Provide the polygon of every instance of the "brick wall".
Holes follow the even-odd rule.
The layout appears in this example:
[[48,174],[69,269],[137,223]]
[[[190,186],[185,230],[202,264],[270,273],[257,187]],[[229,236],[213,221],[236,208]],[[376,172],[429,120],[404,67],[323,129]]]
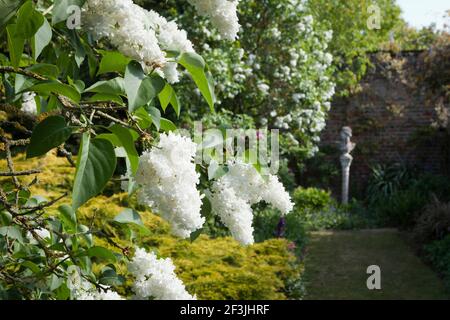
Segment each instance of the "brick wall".
[[[351,190],[354,195],[360,194],[365,187],[370,174],[370,165],[375,163],[402,162],[418,167],[423,170],[436,173],[441,170],[440,161],[440,145],[432,141],[420,147],[411,141],[417,133],[419,129],[430,126],[436,116],[434,107],[426,104],[426,92],[423,87],[407,80],[418,70],[420,52],[405,52],[395,56],[385,53],[372,54],[373,66],[361,82],[361,91],[348,98],[338,98],[333,102],[326,128],[321,135],[322,147],[329,145],[336,145],[335,141],[338,140],[340,129],[344,126],[350,126],[353,130],[353,141],[357,143],[357,147],[353,152],[354,159],[351,169]],[[339,153],[329,155],[328,161],[333,161],[338,164]],[[340,181],[336,181],[332,188],[335,193],[339,194]]]

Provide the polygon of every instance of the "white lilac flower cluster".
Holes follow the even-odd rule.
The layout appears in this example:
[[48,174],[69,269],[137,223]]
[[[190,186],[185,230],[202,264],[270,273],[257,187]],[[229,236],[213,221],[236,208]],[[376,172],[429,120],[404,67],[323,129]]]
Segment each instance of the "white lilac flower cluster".
[[37,107],[35,99],[36,94],[33,92],[24,92],[22,95],[22,101],[21,110],[26,113],[33,115],[36,115],[37,113]]
[[174,21],[168,21],[153,10],[148,11],[133,3],[133,0],[87,0],[83,7],[83,26],[92,33],[95,39],[105,38],[122,53],[141,62],[146,71],[154,68],[171,83],[179,82],[179,75],[177,69],[177,63],[168,61],[165,51],[194,52],[192,43],[188,40],[186,31],[180,30]]
[[70,285],[72,291],[72,295],[74,300],[125,300],[118,293],[108,288],[102,289],[97,289],[93,284],[77,275],[75,279],[69,277],[69,281],[72,281]]
[[265,201],[281,211],[282,214],[286,214],[293,209],[293,204],[287,192],[276,176],[270,175],[265,179],[260,175],[253,165],[246,163],[241,160],[233,160],[228,163],[229,172],[213,183],[209,196],[213,212],[219,216],[221,220],[229,229],[234,238],[244,245],[248,245],[254,242],[252,225],[253,217],[251,206],[261,201]]
[[227,39],[231,40],[235,40],[239,31],[240,26],[237,15],[237,7],[239,0],[188,0],[196,9],[199,14],[205,16],[209,17],[212,23],[219,31],[222,36]]
[[186,290],[184,285],[180,279],[178,279],[174,271],[175,267],[170,258],[162,259],[158,259],[154,252],[148,253],[143,249],[137,248],[134,256],[128,266],[128,269],[135,279],[132,288],[136,298],[141,300],[151,298],[158,300],[196,300],[195,296],[190,295]]
[[139,159],[139,166],[136,175],[135,181],[139,185],[138,198],[139,203],[150,207],[158,213],[165,219],[169,221],[172,227],[172,232],[176,235],[185,238],[189,237],[192,232],[202,227],[204,220],[200,213],[203,195],[195,188],[199,182],[199,175],[195,169],[194,157],[196,153],[197,145],[189,138],[171,132],[168,134],[161,134],[159,143],[149,151],[144,152]]

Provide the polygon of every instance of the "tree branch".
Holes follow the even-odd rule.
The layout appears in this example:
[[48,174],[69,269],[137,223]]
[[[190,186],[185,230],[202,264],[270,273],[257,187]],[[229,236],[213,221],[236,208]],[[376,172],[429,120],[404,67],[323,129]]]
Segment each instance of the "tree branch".
[[8,172],[0,172],[0,176],[12,177],[13,176],[31,175],[34,174],[40,173],[43,171],[36,169],[33,169],[24,171]]

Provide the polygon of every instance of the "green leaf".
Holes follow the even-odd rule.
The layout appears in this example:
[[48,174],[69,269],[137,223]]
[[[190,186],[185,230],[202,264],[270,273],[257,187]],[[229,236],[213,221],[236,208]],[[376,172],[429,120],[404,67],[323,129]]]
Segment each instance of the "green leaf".
[[19,241],[21,243],[23,243],[23,239],[21,231],[18,226],[6,226],[4,227],[0,227],[0,235],[4,236],[11,239]]
[[138,212],[132,209],[128,208],[126,209],[125,209],[119,214],[114,218],[114,221],[122,224],[131,224],[138,228],[139,231],[143,234],[149,234],[150,232],[145,226]]
[[169,103],[171,104],[175,111],[178,117],[180,113],[180,105],[179,100],[174,90],[170,84],[166,83],[166,84],[162,91],[158,95],[162,109],[165,111]]
[[159,110],[160,109],[158,109],[154,107],[149,107],[148,110],[149,115],[151,116],[152,122],[159,132],[160,129],[161,114]]
[[56,65],[43,63],[39,63],[26,68],[27,71],[31,71],[45,77],[56,78],[58,77],[59,71],[58,67]]
[[20,8],[17,13],[17,24],[16,35],[21,38],[25,39],[33,37],[42,25],[45,19],[43,15],[37,11],[35,9],[32,1],[26,1]]
[[61,116],[50,116],[45,119],[38,124],[33,131],[26,153],[28,158],[30,158],[42,155],[46,153],[53,148],[57,147],[67,140],[70,136],[72,132],[72,128],[67,126],[65,119]]
[[19,99],[21,97],[21,93],[20,95],[19,93],[24,91],[36,83],[36,81],[35,79],[31,79],[28,77],[24,76],[20,74],[16,74],[14,87],[15,91],[15,93]]
[[192,242],[196,240],[201,234],[203,230],[204,229],[199,229],[195,231],[190,234],[190,241]]
[[133,119],[137,121],[138,125],[143,129],[146,129],[151,126],[152,122],[152,118],[147,111],[143,106],[135,111],[133,115]]
[[131,60],[131,59],[125,56],[119,52],[115,52],[105,51],[101,50],[102,58],[97,75],[99,75],[110,72],[117,72],[124,73],[127,66]]
[[[63,284],[64,280],[65,279],[61,278],[54,274],[53,273],[48,282],[48,283],[50,291],[53,291],[57,289]],[[39,269],[40,271],[40,268]]]
[[98,63],[96,55],[95,55],[93,50],[89,44],[83,41],[82,43],[84,47],[88,59],[89,75],[93,80],[95,77],[96,72],[98,65]]
[[160,128],[165,131],[167,132],[171,131],[175,131],[177,128],[175,124],[171,121],[169,119],[161,118],[160,121]]
[[123,101],[121,97],[119,95],[111,94],[98,93],[87,99],[89,100],[86,101],[97,102],[113,102],[118,104],[123,105]]
[[25,261],[21,263],[22,266],[27,268],[31,270],[34,273],[38,274],[41,270],[41,268],[37,265],[34,263],[30,261]]
[[121,223],[126,224],[130,223],[142,226],[144,226],[144,225],[140,216],[138,212],[132,209],[128,208],[126,209],[125,209],[114,218],[114,221]]
[[23,2],[23,0],[0,0],[0,32],[7,23],[16,13],[19,8]]
[[59,205],[58,209],[61,215],[60,216],[61,221],[67,232],[73,234],[77,232],[77,221],[76,212],[69,206],[65,204],[60,206]]
[[33,38],[31,42],[31,45],[33,53],[33,59],[36,60],[39,56],[44,48],[49,44],[52,38],[52,30],[50,25],[46,19],[44,19],[44,21],[42,25],[36,33]]
[[158,76],[147,77],[144,72],[141,65],[136,61],[131,61],[126,67],[124,80],[125,84],[125,90],[127,94],[128,102],[128,108],[131,113],[140,107],[148,104],[164,87],[164,80]]
[[113,145],[108,141],[104,139],[95,139],[91,141],[90,135],[87,133],[83,133],[82,139],[78,155],[74,186],[73,185],[72,207],[75,211],[78,208],[90,199],[100,193],[113,175],[116,165],[116,158]]
[[119,139],[127,154],[128,160],[129,158],[133,176],[136,172],[138,167],[139,161],[139,156],[134,143],[133,137],[129,130],[117,124],[114,125],[107,128],[107,129],[116,135],[118,139]]
[[121,276],[117,275],[116,271],[113,267],[115,266],[111,265],[110,265],[103,268],[100,275],[99,280],[100,283],[111,286],[118,286],[123,284],[124,280],[125,279]]
[[90,248],[86,251],[86,254],[90,257],[94,257],[102,259],[113,262],[115,262],[118,260],[117,259],[114,253],[111,251],[103,247],[99,246],[95,246]]
[[189,73],[196,84],[198,88],[207,102],[212,112],[214,111],[214,105],[215,101],[214,88],[212,81],[212,78],[205,73],[205,69],[206,65],[202,57],[196,53],[189,52],[182,53],[177,62],[184,67]]
[[69,30],[68,34],[68,38],[70,43],[75,51],[74,60],[75,58],[76,65],[77,65],[79,69],[84,60],[86,56],[86,52],[84,47],[76,30]]
[[121,147],[122,146],[121,142],[115,134],[109,133],[103,133],[96,136],[96,139],[104,139],[110,141],[113,145],[113,146],[117,147]]
[[110,80],[104,81],[100,81],[94,84],[88,88],[83,91],[87,92],[92,92],[105,94],[120,95],[125,95],[125,90],[124,79],[120,77],[116,77],[116,78]]
[[71,5],[75,5],[81,8],[86,0],[55,0],[53,9],[52,14],[52,23],[53,25],[60,22],[67,20],[67,19],[71,14],[71,12],[67,10]]
[[7,33],[8,43],[8,47],[11,63],[14,68],[16,68],[19,66],[23,51],[24,48],[24,44],[25,40],[17,35],[16,32],[16,24],[11,24],[6,27]]
[[69,85],[60,82],[56,80],[48,80],[46,81],[42,81],[34,85],[27,89],[27,91],[34,91],[45,95],[49,95],[51,93],[58,94],[66,97],[75,102],[79,102],[81,97],[81,96],[77,89]]

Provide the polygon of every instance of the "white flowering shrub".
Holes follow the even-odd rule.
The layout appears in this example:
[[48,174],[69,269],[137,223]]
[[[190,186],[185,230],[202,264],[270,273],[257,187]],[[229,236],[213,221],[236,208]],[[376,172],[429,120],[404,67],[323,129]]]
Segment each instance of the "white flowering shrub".
[[170,258],[162,259],[158,259],[154,253],[147,253],[144,249],[138,248],[135,255],[128,266],[130,273],[134,276],[134,281],[132,289],[135,295],[134,297],[141,300],[151,298],[158,300],[195,300],[195,296],[190,295],[186,290],[182,282],[177,277],[174,272],[175,268]]
[[191,233],[201,228],[204,222],[204,218],[200,214],[202,202],[202,196],[197,189],[200,174],[196,172],[193,160],[197,149],[196,144],[189,138],[171,133],[167,135],[163,133],[160,137],[160,141],[157,146],[153,147],[151,151],[147,151],[143,153],[139,160],[139,166],[135,178],[136,182],[140,187],[138,193],[138,202],[151,207],[171,223],[174,234],[183,238],[188,238]]
[[270,175],[264,179],[258,172],[253,165],[244,162],[238,159],[228,163],[228,172],[213,183],[210,199],[213,213],[219,216],[222,221],[230,230],[234,238],[245,245],[254,243],[252,226],[253,216],[251,206],[261,201],[265,201],[281,211],[283,215],[288,213],[293,209],[293,204],[288,194],[276,176]]
[[[240,1],[237,6],[240,26],[237,42],[222,41],[223,33],[211,21],[199,19],[196,24],[189,24],[189,18],[195,9],[181,3],[184,1],[169,0],[170,5],[175,4],[183,9],[176,11],[178,20],[191,36],[194,43],[198,43],[197,52],[203,56],[216,80],[216,99],[218,107],[238,113],[251,115],[255,119],[256,125],[280,129],[282,134],[282,153],[296,157],[299,161],[316,154],[320,133],[324,128],[327,114],[330,109],[330,102],[335,90],[333,79],[333,57],[330,53],[329,46],[333,40],[333,33],[320,22],[315,20],[306,0],[256,0]],[[184,90],[184,94],[193,118],[197,118],[199,108],[202,104],[200,92],[193,90]],[[229,1],[192,1],[201,6],[211,8],[213,3],[228,2]],[[142,0],[143,4],[152,5],[157,1],[149,0]],[[186,86],[191,87],[191,83],[183,82]]]
[[[0,126],[0,143],[5,156],[6,167],[0,169],[0,299],[43,299],[116,300],[129,298],[142,299],[196,299],[175,275],[175,267],[169,258],[157,257],[155,253],[136,246],[136,238],[149,233],[139,213],[139,207],[146,206],[169,222],[171,232],[176,236],[193,240],[200,234],[205,220],[202,209],[208,195],[212,210],[224,223],[238,241],[245,245],[253,244],[252,221],[252,205],[264,200],[285,214],[292,210],[292,201],[275,175],[262,176],[254,166],[237,157],[227,164],[227,175],[208,177],[211,169],[194,161],[201,146],[177,131],[176,123],[183,106],[189,106],[188,94],[182,94],[187,82],[194,84],[199,94],[213,112],[216,99],[211,72],[185,30],[173,19],[165,16],[155,8],[144,8],[130,0],[108,0],[40,1],[38,5],[29,0],[0,2],[0,36],[4,55],[0,54],[1,95],[0,110],[24,115],[34,123],[30,126],[17,122],[12,126],[21,133]],[[39,181],[40,169],[22,170],[15,166],[13,154],[25,149],[27,159],[38,158],[55,150],[76,168],[71,191],[53,199],[31,194],[31,187]],[[124,240],[102,235],[116,250],[109,249],[96,241],[95,212],[89,226],[82,223],[78,216],[79,209],[103,191],[108,183],[129,193],[126,202],[130,206],[109,221]],[[190,21],[197,21],[197,14],[209,20],[222,40],[235,47],[240,28],[237,11],[238,1],[227,0],[207,1],[185,1],[196,14]],[[224,81],[227,90],[236,90],[227,99],[242,93],[253,69],[245,61],[235,83]],[[269,96],[271,88],[261,77],[255,90]],[[241,48],[224,66],[233,59],[249,59]],[[70,145],[78,149],[75,162],[69,149]],[[57,205],[57,213],[46,211]],[[210,178],[200,185],[202,176]],[[127,279],[133,283],[126,288]],[[29,182],[25,177],[35,177]]]

